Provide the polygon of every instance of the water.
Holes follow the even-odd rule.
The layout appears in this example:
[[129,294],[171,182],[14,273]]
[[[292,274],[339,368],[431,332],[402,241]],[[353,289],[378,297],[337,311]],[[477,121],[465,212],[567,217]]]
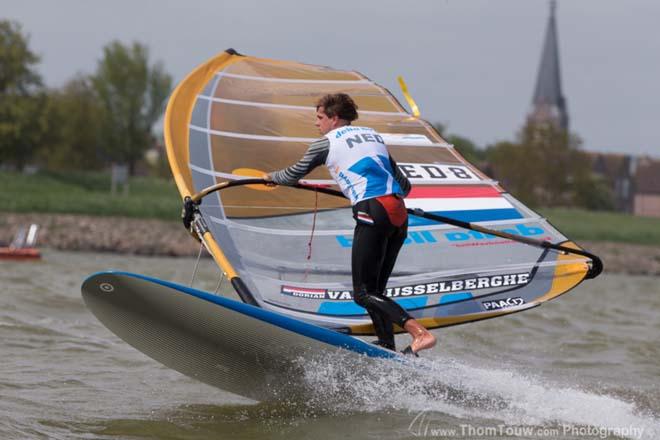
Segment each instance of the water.
[[[354,357],[306,360],[303,380],[315,391],[297,401],[256,403],[199,383],[166,368],[138,352],[106,330],[85,307],[80,296],[80,281],[93,272],[112,268],[132,271],[187,284],[190,280],[194,259],[147,258],[85,253],[46,252],[42,262],[22,263],[0,262],[0,439],[65,439],[352,438],[396,439],[420,437],[487,438],[660,438],[660,285],[658,278],[606,274],[541,307],[508,317],[440,330],[438,347],[410,367],[382,360],[366,374],[363,361]],[[203,260],[194,286],[213,291],[219,281],[211,260]],[[226,283],[220,292],[232,295]]]

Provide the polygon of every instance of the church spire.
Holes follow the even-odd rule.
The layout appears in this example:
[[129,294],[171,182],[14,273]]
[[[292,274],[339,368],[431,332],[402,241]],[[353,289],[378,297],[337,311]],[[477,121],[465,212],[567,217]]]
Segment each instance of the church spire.
[[551,122],[568,131],[569,121],[565,100],[562,94],[559,55],[559,50],[555,15],[556,7],[556,0],[550,0],[550,13],[545,38],[532,105],[532,109],[527,118],[533,122]]

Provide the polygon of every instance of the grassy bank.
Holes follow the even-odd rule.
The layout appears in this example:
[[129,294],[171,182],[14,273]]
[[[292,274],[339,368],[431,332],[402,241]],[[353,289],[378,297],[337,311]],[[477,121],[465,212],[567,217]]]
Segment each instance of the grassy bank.
[[567,236],[579,241],[582,240],[620,242],[660,246],[660,218],[638,217],[620,213],[581,210],[577,209],[545,208],[538,210],[540,214],[549,219],[551,223]]
[[40,173],[33,175],[25,175],[18,173],[0,172],[0,210],[14,212],[74,213],[101,216],[121,216],[139,218],[148,218],[177,220],[181,207],[180,197],[173,181],[166,179],[138,177],[129,179],[129,191],[125,196],[120,189],[117,195],[111,195],[111,180],[109,174],[76,172],[68,173]]
[[[128,195],[110,195],[111,182],[109,174],[91,173],[41,173],[30,176],[16,173],[0,172],[0,211],[17,212],[69,213],[99,216],[121,216],[137,218],[149,218],[178,221],[181,204],[178,193],[172,179],[144,178],[132,178]],[[619,213],[597,212],[574,209],[545,208],[537,210],[566,235],[576,240],[620,242],[660,246],[660,219],[637,217]]]

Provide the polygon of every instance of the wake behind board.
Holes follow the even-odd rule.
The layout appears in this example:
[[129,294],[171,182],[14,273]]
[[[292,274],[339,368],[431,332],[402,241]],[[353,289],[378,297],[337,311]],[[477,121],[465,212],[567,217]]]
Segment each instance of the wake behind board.
[[188,287],[141,275],[123,272],[102,272],[91,276],[82,284],[82,295],[87,306],[104,325],[122,339],[140,351],[168,367],[200,381],[230,392],[257,400],[267,399],[298,387],[296,370],[301,365],[295,361],[307,357],[332,355],[338,352],[352,353],[381,358],[400,357],[397,353],[380,348],[353,337],[287,317],[283,315]]

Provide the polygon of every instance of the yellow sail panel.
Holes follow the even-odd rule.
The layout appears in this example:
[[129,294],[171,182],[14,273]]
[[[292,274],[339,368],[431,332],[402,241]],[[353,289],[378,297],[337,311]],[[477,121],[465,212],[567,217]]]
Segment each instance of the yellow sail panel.
[[164,134],[169,163],[182,198],[191,195],[194,191],[189,166],[189,125],[193,108],[199,93],[216,72],[236,61],[236,57],[227,52],[222,53],[198,67],[185,78],[176,88],[169,99],[164,122]]
[[[222,132],[249,134],[260,136],[282,136],[287,137],[318,138],[319,134],[318,129],[309,121],[314,121],[316,110],[314,106],[302,107],[279,107],[272,104],[264,104],[251,102],[222,99],[217,99],[213,104],[211,116],[211,123],[215,130]],[[361,110],[358,120],[354,123],[373,128],[378,131],[390,133],[428,135],[428,128],[418,120],[411,121],[404,115],[397,113],[373,114]],[[285,110],[286,117],[282,118]]]
[[330,67],[313,65],[290,61],[275,60],[252,57],[244,57],[241,63],[234,66],[227,73],[241,75],[271,78],[281,78],[297,80],[347,81],[361,80],[364,78],[357,72],[337,70]]

